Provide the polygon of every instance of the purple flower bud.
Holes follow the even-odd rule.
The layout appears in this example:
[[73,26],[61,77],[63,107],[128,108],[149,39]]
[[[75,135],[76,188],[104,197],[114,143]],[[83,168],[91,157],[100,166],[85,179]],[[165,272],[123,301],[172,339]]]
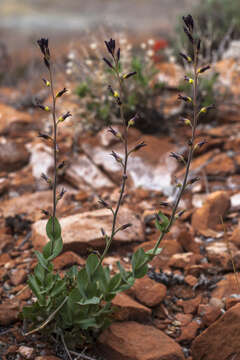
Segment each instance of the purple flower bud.
[[104,57],[103,60],[111,69],[114,69],[111,63],[108,59]]
[[192,17],[189,13],[189,15],[185,16],[187,17],[183,16],[183,20],[189,31],[192,32],[194,28],[194,22]]

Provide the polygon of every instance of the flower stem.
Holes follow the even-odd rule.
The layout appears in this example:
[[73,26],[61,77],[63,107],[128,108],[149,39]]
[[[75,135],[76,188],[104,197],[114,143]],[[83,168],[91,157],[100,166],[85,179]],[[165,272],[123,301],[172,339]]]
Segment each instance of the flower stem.
[[[56,99],[54,91],[53,79],[52,68],[50,63],[49,67],[50,85],[50,90],[52,98],[52,110],[53,130],[53,141],[54,161],[54,169],[53,190],[53,199],[52,226],[52,231],[54,237],[55,231],[55,227],[56,207],[56,202],[57,204],[56,198],[57,178],[57,133],[56,112]],[[52,255],[54,245],[52,241],[51,248],[51,253]]]

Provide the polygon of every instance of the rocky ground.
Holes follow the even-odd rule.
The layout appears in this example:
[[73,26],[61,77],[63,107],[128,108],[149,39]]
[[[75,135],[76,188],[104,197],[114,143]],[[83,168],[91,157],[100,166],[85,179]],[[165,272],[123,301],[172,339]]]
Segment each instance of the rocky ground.
[[[171,231],[162,242],[163,251],[152,262],[147,276],[136,281],[132,289],[117,296],[113,302],[118,308],[113,324],[99,336],[98,343],[85,351],[88,356],[104,359],[126,360],[235,360],[240,359],[240,289],[238,275],[234,273],[233,264],[238,272],[240,265],[240,231],[239,222],[240,200],[240,126],[239,103],[235,100],[239,95],[239,65],[234,59],[227,59],[217,64],[221,88],[226,87],[231,93],[231,102],[219,104],[215,118],[199,127],[198,138],[207,140],[207,144],[196,154],[191,169],[192,175],[202,178],[185,194],[179,208],[187,210],[180,219],[176,221]],[[41,210],[51,210],[51,192],[40,178],[42,172],[52,173],[52,149],[37,136],[39,131],[47,131],[48,116],[30,106],[26,101],[23,85],[16,89],[1,87],[0,92],[0,267],[1,296],[0,309],[0,345],[1,359],[57,360],[66,358],[62,347],[36,335],[24,336],[24,325],[18,318],[20,309],[31,301],[31,292],[26,286],[27,277],[32,271],[36,263],[33,249],[41,249],[46,242],[44,228],[46,220]],[[102,250],[103,244],[100,227],[108,231],[111,225],[111,213],[98,207],[98,196],[115,204],[119,190],[119,169],[109,155],[112,149],[121,153],[121,145],[115,142],[105,128],[95,135],[87,134],[76,136],[76,124],[82,120],[77,115],[62,125],[59,136],[59,158],[67,163],[60,176],[60,184],[68,190],[58,208],[58,215],[63,229],[64,251],[54,262],[55,269],[62,272],[74,264],[83,267],[87,254],[93,249]],[[104,262],[114,271],[118,260],[128,269],[132,252],[139,247],[150,250],[159,235],[154,226],[153,216],[159,209],[159,202],[174,199],[174,175],[180,180],[184,170],[169,158],[169,152],[179,150],[185,153],[188,130],[174,123],[171,127],[170,136],[157,136],[145,135],[136,129],[131,129],[129,141],[131,145],[142,139],[149,145],[137,153],[129,164],[129,178],[126,198],[120,213],[119,223],[132,222],[133,228],[117,234],[114,244]],[[169,95],[173,99],[177,98],[177,84],[183,72],[173,64],[159,64],[159,76],[167,78],[172,85]],[[72,92],[58,102],[61,111],[70,110],[74,115],[79,104]],[[179,108],[179,103],[174,101],[169,105],[167,101],[165,116]],[[65,84],[59,79],[59,89]],[[164,213],[169,214],[169,210],[164,208]]]

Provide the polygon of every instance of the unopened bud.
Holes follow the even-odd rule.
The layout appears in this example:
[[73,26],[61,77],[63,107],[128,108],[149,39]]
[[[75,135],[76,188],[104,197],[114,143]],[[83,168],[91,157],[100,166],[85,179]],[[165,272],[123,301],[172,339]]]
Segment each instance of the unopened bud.
[[192,62],[192,58],[189,56],[183,53],[179,53],[180,56],[185,60],[190,63]]
[[186,81],[190,83],[191,84],[195,83],[194,82],[194,80],[193,79],[188,77],[189,76],[185,76],[184,79]]
[[44,84],[48,87],[50,87],[51,84],[50,81],[47,80],[43,78],[42,81],[43,79]]
[[66,191],[63,187],[61,190],[61,191],[57,196],[57,201],[58,201],[63,198],[63,197],[67,190]]
[[131,223],[129,223],[122,225],[119,229],[119,231],[122,231],[128,228],[129,227],[133,226],[132,225]]
[[50,213],[46,210],[42,209],[41,211],[44,215],[49,216],[50,216]]
[[134,147],[132,151],[135,152],[139,150],[143,147],[147,146],[147,145],[144,141],[139,144],[135,146],[135,149]]
[[123,79],[127,79],[137,74],[137,72],[135,71],[133,72],[131,72],[122,76]]
[[162,201],[161,203],[160,201],[160,206],[168,207],[169,205],[169,203],[167,202]]
[[200,177],[193,177],[195,178],[190,179],[187,184],[190,185],[191,185],[200,180]]
[[123,161],[121,157],[114,151],[111,151],[113,152],[109,155],[113,156],[116,161],[117,162],[121,164],[122,165],[123,165]]
[[208,70],[209,68],[210,70],[210,65],[208,65],[199,69],[198,69],[197,73],[198,71],[199,74],[204,72]]
[[179,218],[184,214],[185,210],[183,210],[179,211],[175,216],[175,219],[178,219]]
[[192,98],[191,97],[183,96],[180,94],[178,94],[178,99],[181,100],[185,101],[186,102],[192,102]]
[[68,91],[64,86],[63,90],[59,91],[56,95],[56,98],[60,97]]

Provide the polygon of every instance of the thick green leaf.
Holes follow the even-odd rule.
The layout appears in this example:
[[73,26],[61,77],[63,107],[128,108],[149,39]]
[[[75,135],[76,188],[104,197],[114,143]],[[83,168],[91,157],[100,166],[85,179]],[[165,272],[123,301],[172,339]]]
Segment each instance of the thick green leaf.
[[80,270],[77,277],[77,284],[79,291],[81,294],[84,299],[86,296],[86,292],[85,294],[88,284],[88,278],[87,273],[85,268],[84,268]]
[[148,256],[147,256],[142,248],[140,248],[133,254],[131,262],[133,271],[134,272],[138,269],[145,265],[148,260]]
[[95,319],[93,318],[87,318],[85,319],[76,319],[75,322],[76,324],[80,325],[82,329],[95,328],[97,328],[97,323]]
[[117,275],[112,276],[112,277],[109,283],[108,287],[108,291],[111,292],[115,290],[117,290],[120,285],[122,281],[120,273],[115,274]]
[[97,255],[95,254],[90,254],[87,259],[86,264],[86,269],[89,279],[91,279],[91,275],[94,274],[96,268],[99,262],[99,259]]
[[59,222],[57,218],[55,216],[54,225],[54,232],[53,229],[53,216],[52,218],[51,216],[46,225],[46,232],[48,237],[51,241],[55,241],[59,238],[61,237],[61,227]]
[[54,286],[50,293],[51,298],[52,297],[56,296],[64,291],[66,287],[66,284],[64,280],[62,279],[60,280],[58,280]]
[[100,303],[101,302],[101,298],[97,297],[93,297],[93,298],[83,300],[76,302],[80,305],[91,305],[91,304],[95,305]]
[[69,295],[69,302],[71,302],[76,303],[80,298],[81,300],[82,296],[80,293],[78,288],[74,288],[73,291],[72,289]]
[[51,256],[52,246],[52,241],[50,241],[44,246],[43,251],[43,256],[47,259]]
[[141,278],[145,276],[147,274],[148,268],[147,264],[135,270],[134,274],[135,278]]
[[45,269],[39,264],[37,264],[34,270],[34,273],[38,281],[42,284],[44,283],[45,277]]
[[48,262],[43,255],[43,254],[38,251],[35,251],[35,254],[41,266],[47,271],[48,271]]
[[96,280],[99,286],[100,291],[104,294],[107,293],[108,289],[108,287],[110,280],[110,272],[108,268],[101,265],[98,269],[97,273],[95,277]]
[[125,281],[127,281],[127,273],[125,269],[123,267],[119,261],[117,262],[117,266],[119,270],[121,278]]
[[55,258],[62,252],[63,246],[63,242],[61,236],[60,238],[56,239],[54,243],[51,241],[50,241],[44,246],[43,250],[43,254],[45,258],[49,261],[53,260]]
[[53,252],[52,255],[48,257],[48,259],[49,261],[54,259],[55,258],[62,252],[63,246],[63,242],[61,237],[57,238],[54,242],[53,248]]
[[37,281],[36,277],[34,275],[30,275],[28,279],[28,284],[31,289],[38,299],[39,303],[41,306],[44,305],[44,297],[41,293],[41,290]]

